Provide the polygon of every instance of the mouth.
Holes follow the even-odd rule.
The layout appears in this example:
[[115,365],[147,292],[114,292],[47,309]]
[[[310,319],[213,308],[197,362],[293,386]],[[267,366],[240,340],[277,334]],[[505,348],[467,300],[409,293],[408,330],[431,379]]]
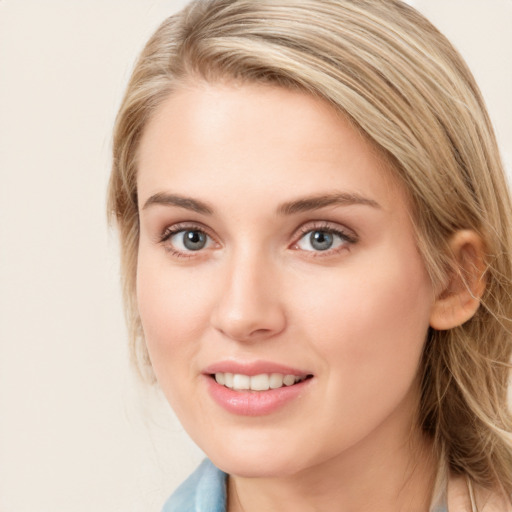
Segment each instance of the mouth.
[[314,374],[309,371],[271,361],[258,360],[254,361],[243,361],[225,360],[212,364],[203,370],[209,393],[214,402],[232,414],[240,416],[263,416],[272,414],[294,403],[300,398],[309,395],[314,387],[312,383]]
[[219,372],[210,375],[218,384],[234,391],[265,391],[293,386],[308,379],[312,378],[312,375],[300,375],[276,373],[263,373],[256,375],[248,375],[239,373]]

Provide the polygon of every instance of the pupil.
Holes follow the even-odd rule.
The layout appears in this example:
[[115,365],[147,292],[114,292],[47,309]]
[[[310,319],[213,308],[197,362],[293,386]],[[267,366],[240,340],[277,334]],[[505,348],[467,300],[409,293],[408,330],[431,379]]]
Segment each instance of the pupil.
[[310,236],[310,240],[311,246],[315,249],[319,251],[323,251],[327,250],[332,247],[333,241],[333,237],[331,233],[320,231],[314,231]]
[[184,233],[184,238],[183,242],[185,247],[190,250],[195,251],[202,249],[206,244],[206,235],[199,231],[188,231]]

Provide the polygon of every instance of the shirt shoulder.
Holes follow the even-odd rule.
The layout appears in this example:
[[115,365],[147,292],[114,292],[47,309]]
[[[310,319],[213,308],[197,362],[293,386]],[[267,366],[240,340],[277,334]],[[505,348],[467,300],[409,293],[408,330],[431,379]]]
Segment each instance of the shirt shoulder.
[[227,475],[217,468],[207,458],[201,464],[176,490],[165,503],[162,512],[226,512],[226,483]]
[[510,499],[499,493],[482,487],[468,481],[468,479],[462,476],[451,476],[449,483],[448,492],[449,496],[448,505],[449,512],[471,512],[475,510],[482,512],[512,512],[512,507]]

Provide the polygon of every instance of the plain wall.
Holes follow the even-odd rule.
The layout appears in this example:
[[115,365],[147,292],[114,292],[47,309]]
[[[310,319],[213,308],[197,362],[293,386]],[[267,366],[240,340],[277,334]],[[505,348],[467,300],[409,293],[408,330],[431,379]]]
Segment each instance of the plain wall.
[[[0,512],[67,512],[158,511],[164,499],[203,457],[200,451],[191,444],[158,392],[139,385],[129,365],[119,286],[118,252],[115,237],[106,226],[105,203],[113,120],[136,55],[157,24],[185,3],[177,0],[0,0]],[[467,59],[483,90],[509,170],[512,154],[512,0],[418,0],[412,3],[427,14],[453,41]]]

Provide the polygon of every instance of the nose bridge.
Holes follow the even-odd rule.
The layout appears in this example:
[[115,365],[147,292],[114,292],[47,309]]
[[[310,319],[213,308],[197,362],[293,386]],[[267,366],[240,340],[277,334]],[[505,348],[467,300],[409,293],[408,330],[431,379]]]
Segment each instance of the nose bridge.
[[214,327],[228,337],[242,341],[254,340],[272,336],[282,331],[285,325],[285,316],[283,306],[280,299],[278,274],[275,262],[262,251],[251,248],[247,245],[233,251],[226,260],[218,296],[218,300],[212,316],[212,323]]

